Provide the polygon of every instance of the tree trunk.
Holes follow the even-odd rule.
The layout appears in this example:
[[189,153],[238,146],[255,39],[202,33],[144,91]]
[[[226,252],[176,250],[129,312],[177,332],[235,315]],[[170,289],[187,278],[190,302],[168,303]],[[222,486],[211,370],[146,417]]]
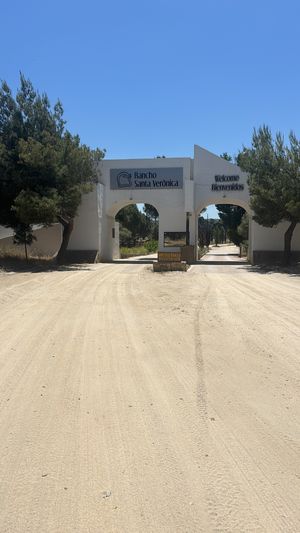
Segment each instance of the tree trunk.
[[28,263],[28,257],[27,244],[25,240],[24,246],[25,250],[25,255],[27,265]]
[[61,265],[64,261],[66,252],[70,238],[74,226],[74,222],[73,220],[67,221],[61,218],[59,218],[59,222],[63,225],[63,231],[62,242],[59,250],[56,257],[56,262]]
[[289,265],[291,261],[291,243],[294,230],[297,224],[297,222],[296,221],[292,221],[285,233],[284,236],[284,265]]

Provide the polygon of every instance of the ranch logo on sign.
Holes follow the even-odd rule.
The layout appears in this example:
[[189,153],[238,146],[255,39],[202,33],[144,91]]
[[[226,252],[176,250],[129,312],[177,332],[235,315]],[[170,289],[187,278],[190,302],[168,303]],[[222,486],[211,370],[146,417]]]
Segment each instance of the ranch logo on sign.
[[131,188],[132,186],[132,181],[131,174],[127,172],[123,171],[118,174],[117,177],[118,188]]
[[154,168],[132,169],[110,169],[110,188],[114,190],[127,189],[183,189],[183,167],[171,167],[169,168]]

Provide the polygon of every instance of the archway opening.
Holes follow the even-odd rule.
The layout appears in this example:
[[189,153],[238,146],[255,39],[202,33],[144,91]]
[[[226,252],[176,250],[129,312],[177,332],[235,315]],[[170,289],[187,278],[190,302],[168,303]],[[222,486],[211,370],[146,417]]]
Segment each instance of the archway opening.
[[197,218],[197,230],[198,260],[205,261],[223,262],[244,261],[248,259],[249,245],[249,216],[245,207],[237,204],[227,203],[209,205],[199,210]]
[[122,207],[115,216],[115,231],[113,236],[115,240],[115,258],[126,259],[144,258],[152,260],[157,258],[159,228],[159,213],[155,206],[151,204],[137,204],[131,203]]

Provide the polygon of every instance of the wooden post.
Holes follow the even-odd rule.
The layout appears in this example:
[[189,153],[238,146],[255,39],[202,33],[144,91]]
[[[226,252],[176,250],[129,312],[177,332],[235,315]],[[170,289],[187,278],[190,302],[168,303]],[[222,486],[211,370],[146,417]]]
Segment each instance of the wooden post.
[[190,243],[190,223],[189,225],[190,219],[189,221],[190,214],[188,211],[186,214],[186,245],[188,246]]

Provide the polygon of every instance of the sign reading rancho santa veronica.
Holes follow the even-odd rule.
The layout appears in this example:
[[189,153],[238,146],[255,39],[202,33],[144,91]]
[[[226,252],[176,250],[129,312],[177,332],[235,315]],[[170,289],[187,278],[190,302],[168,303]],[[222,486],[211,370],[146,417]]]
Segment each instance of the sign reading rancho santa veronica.
[[239,184],[240,176],[238,175],[215,175],[215,181],[216,182],[211,185],[211,190],[214,191],[235,191],[244,190],[244,185],[240,183]]
[[130,169],[110,169],[110,188],[114,190],[119,189],[183,189],[183,167],[171,167],[169,168],[148,168],[136,169],[138,168]]

